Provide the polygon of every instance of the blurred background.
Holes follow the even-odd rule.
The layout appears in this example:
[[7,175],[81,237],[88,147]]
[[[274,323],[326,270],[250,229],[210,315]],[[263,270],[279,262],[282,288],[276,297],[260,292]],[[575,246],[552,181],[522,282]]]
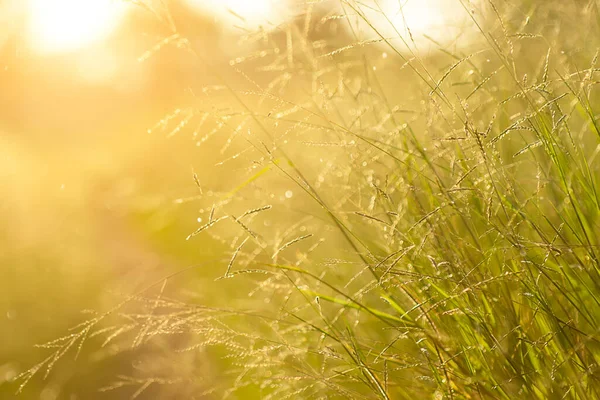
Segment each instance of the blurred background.
[[[13,399],[17,386],[11,382],[16,375],[43,359],[48,350],[33,347],[68,334],[69,328],[84,320],[86,310],[106,309],[118,297],[135,292],[178,270],[219,257],[228,246],[218,238],[207,236],[198,241],[186,241],[185,237],[206,221],[210,209],[199,207],[192,199],[233,190],[247,170],[234,159],[245,143],[226,144],[232,136],[222,130],[218,120],[190,114],[190,110],[228,109],[231,98],[221,95],[223,82],[232,87],[244,87],[250,81],[266,86],[277,76],[290,80],[299,79],[290,71],[259,69],[284,55],[291,45],[285,26],[303,27],[311,23],[310,40],[333,50],[370,38],[368,33],[358,34],[347,24],[339,24],[336,16],[346,11],[340,2],[247,1],[239,0],[122,1],[108,0],[4,0],[0,2],[0,346],[0,399]],[[409,1],[399,14],[397,1],[379,2],[389,10],[390,20],[373,11],[371,16],[384,35],[401,34],[425,58],[430,48],[444,45],[454,49],[468,45],[465,11],[451,1]],[[20,398],[61,399],[117,398],[114,393],[96,392],[113,377],[130,370],[136,354],[109,358],[96,354],[93,349],[85,346],[79,359],[69,355],[47,380],[33,379]],[[201,301],[223,294],[213,283],[213,273],[198,268],[182,279],[180,286],[190,285]],[[381,49],[373,49],[374,63],[401,66],[404,60]],[[271,195],[274,202],[290,203],[293,193],[285,186]],[[229,159],[227,174],[219,171],[219,164]],[[262,109],[266,114],[271,106],[267,100]],[[154,398],[150,390],[141,397]],[[313,20],[307,23],[307,9]]]

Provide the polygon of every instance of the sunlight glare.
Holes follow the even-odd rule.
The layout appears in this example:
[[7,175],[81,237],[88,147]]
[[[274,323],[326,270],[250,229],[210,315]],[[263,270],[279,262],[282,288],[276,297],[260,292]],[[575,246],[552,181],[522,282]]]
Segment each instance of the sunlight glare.
[[430,29],[437,29],[445,25],[444,11],[438,1],[436,5],[432,0],[422,0],[416,1],[406,1],[403,6],[394,8],[389,10],[396,13],[390,18],[393,23],[399,30],[408,28],[415,34],[427,33]]
[[372,23],[379,33],[386,37],[396,37],[401,36],[410,47],[414,45],[418,47],[431,43],[426,37],[432,38],[440,43],[445,44],[450,40],[458,37],[467,30],[467,15],[464,9],[454,1],[442,0],[374,0],[373,2],[361,3],[360,9]]
[[30,20],[29,39],[33,47],[40,52],[48,52],[53,53],[74,51],[104,39],[113,32],[125,11],[125,3],[118,1],[110,0],[28,0],[28,4]]
[[269,24],[277,24],[281,19],[281,14],[275,5],[275,0],[186,0],[190,5],[199,9],[200,11],[211,14],[222,23],[227,26],[235,25],[250,28],[255,28]]

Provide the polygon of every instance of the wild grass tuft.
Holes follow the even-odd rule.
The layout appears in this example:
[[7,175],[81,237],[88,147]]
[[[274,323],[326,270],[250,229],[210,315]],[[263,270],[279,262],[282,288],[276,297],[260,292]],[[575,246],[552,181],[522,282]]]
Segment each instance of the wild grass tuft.
[[[192,39],[179,36],[176,24],[150,57],[173,41],[210,69],[213,81],[153,128],[154,134],[189,135],[191,144],[221,153],[222,161],[209,170],[196,170],[189,184],[200,187],[200,194],[190,199],[203,211],[204,221],[186,238],[200,246],[223,242],[230,250],[219,259],[172,275],[74,329],[72,334],[46,345],[56,352],[22,376],[24,383],[34,374],[51,369],[60,358],[93,336],[99,336],[118,353],[133,346],[158,355],[102,390],[133,387],[133,399],[154,385],[170,393],[186,393],[209,398],[580,399],[600,398],[600,237],[600,129],[598,125],[598,5],[594,2],[525,1],[513,2],[455,0],[469,18],[467,44],[427,42],[428,49],[402,32],[384,37],[381,20],[369,19],[378,2],[342,1],[334,13],[329,2],[310,4],[289,23],[246,34],[243,50],[225,68],[200,51]],[[202,269],[219,295],[202,297],[203,284],[182,290],[178,283]]]

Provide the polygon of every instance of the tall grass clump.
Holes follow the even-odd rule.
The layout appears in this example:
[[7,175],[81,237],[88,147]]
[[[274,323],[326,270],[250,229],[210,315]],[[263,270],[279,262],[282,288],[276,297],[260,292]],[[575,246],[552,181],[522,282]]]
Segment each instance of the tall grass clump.
[[189,185],[197,185],[198,195],[175,200],[198,208],[198,229],[181,235],[190,247],[228,248],[217,260],[209,260],[173,274],[92,317],[66,336],[47,345],[54,349],[47,359],[21,376],[22,382],[55,366],[66,353],[97,337],[108,358],[130,353],[137,361],[131,373],[101,387],[112,397],[117,389],[132,397],[189,398],[582,399],[600,398],[600,307],[600,160],[600,140],[598,84],[599,10],[595,1],[453,1],[466,17],[462,36],[442,42],[433,37],[418,40],[410,29],[396,29],[393,34],[377,2],[307,2],[289,23],[246,32],[232,59],[225,64],[199,50],[203,45],[179,32],[167,9],[146,7],[169,23],[166,45],[176,44],[209,72],[211,84],[190,89],[190,98],[152,128],[152,134],[189,136],[190,146],[198,145],[198,164]]

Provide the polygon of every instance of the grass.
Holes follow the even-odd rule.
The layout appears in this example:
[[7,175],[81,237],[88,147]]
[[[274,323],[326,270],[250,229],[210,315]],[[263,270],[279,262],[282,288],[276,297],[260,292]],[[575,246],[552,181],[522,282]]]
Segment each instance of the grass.
[[[465,7],[471,31],[466,45],[437,44],[426,54],[416,51],[409,35],[384,36],[381,23],[367,16],[363,2],[342,2],[342,13],[328,14],[312,4],[291,23],[247,35],[242,46],[255,46],[231,60],[228,71],[200,51],[192,39],[180,36],[166,10],[151,10],[170,24],[167,46],[175,42],[211,71],[215,84],[194,90],[193,96],[152,130],[153,134],[186,135],[202,150],[210,143],[223,160],[210,168],[196,169],[189,182],[199,192],[176,203],[196,203],[202,220],[187,239],[192,243],[219,243],[228,249],[221,257],[175,272],[97,314],[47,346],[51,355],[19,378],[21,383],[56,367],[59,361],[92,339],[109,356],[142,348],[136,369],[100,389],[112,397],[117,389],[132,397],[282,398],[585,399],[600,398],[598,359],[600,352],[599,172],[600,132],[597,115],[598,7],[595,2],[482,2],[472,5],[456,0],[456,7]],[[349,34],[330,37],[327,30],[345,28]]]

